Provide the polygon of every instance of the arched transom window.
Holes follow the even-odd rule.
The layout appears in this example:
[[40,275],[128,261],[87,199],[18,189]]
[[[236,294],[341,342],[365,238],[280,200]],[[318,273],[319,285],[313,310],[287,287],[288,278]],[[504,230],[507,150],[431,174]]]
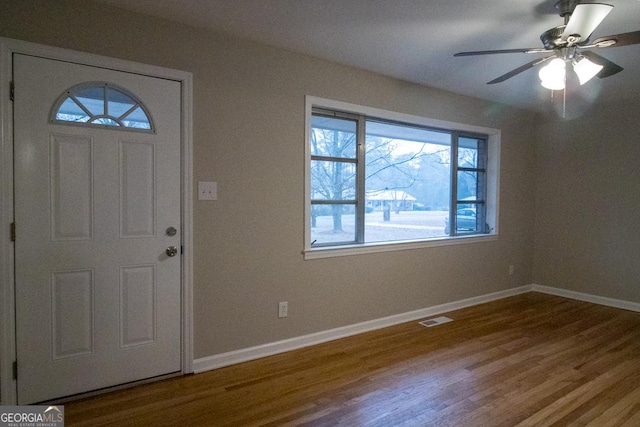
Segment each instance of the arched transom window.
[[154,132],[154,128],[151,116],[142,102],[133,94],[124,88],[105,82],[91,82],[77,85],[70,88],[60,95],[53,107],[51,117],[51,122],[116,128],[123,128]]

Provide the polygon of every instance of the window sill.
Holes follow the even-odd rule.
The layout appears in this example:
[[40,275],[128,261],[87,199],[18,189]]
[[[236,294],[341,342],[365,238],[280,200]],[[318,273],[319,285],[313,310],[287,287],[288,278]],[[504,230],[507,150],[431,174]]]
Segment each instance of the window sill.
[[380,242],[358,245],[351,245],[316,248],[303,251],[304,259],[308,260],[347,256],[376,253],[418,249],[443,246],[478,243],[494,241],[498,240],[498,234],[496,234],[450,237],[420,241],[390,242]]

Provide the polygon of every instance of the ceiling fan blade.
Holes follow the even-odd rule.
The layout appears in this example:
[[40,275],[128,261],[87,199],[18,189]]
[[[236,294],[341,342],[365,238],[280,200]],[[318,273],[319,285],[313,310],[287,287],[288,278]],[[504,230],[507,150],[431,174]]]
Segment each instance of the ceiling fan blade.
[[548,50],[541,48],[521,48],[519,49],[513,49],[493,50],[477,51],[461,52],[454,54],[455,57],[468,56],[484,55],[493,54],[516,53],[544,53]]
[[620,34],[612,35],[601,37],[595,40],[592,44],[597,45],[604,42],[615,40],[615,44],[613,44],[609,47],[617,47],[636,44],[640,44],[640,31],[636,31],[634,32],[624,33]]
[[614,7],[610,5],[597,3],[590,3],[586,4],[578,4],[575,8],[571,16],[561,37],[565,42],[569,36],[577,35],[581,36],[579,40],[586,41],[596,28],[610,12]]
[[488,84],[494,84],[503,82],[519,74],[551,59],[556,57],[555,54],[544,58],[540,58],[530,62],[507,73],[487,83]]
[[580,54],[587,58],[594,63],[603,66],[603,69],[596,75],[600,78],[605,78],[613,75],[623,71],[622,67],[612,62],[605,58],[594,53],[590,51],[584,51]]

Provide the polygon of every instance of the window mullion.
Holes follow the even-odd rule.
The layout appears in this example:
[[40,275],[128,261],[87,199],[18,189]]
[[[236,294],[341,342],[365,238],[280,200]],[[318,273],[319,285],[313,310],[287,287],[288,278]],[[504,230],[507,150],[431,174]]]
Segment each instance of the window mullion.
[[312,155],[310,160],[319,161],[336,162],[357,164],[357,159],[338,157],[322,156]]
[[366,129],[364,116],[359,116],[357,127],[357,134],[356,138],[357,142],[357,154],[356,177],[356,196],[357,202],[356,207],[357,211],[356,224],[356,228],[357,232],[356,239],[358,243],[364,243],[365,223],[365,202],[366,184],[365,179],[366,175],[365,166],[365,159],[366,147],[365,143],[366,137]]
[[457,214],[456,216],[458,201],[457,191],[458,183],[458,149],[459,133],[454,131],[451,135],[450,173],[451,179],[451,192],[450,196],[451,198],[449,218],[449,234],[454,237],[457,233]]
[[107,89],[107,85],[104,85],[103,90],[104,95],[103,96],[103,112],[106,118],[107,117],[109,116],[109,95]]
[[341,200],[325,200],[319,199],[317,200],[315,199],[310,201],[314,205],[356,205],[358,201],[349,199]]
[[487,232],[486,212],[487,188],[487,176],[486,172],[487,166],[487,141],[483,139],[481,144],[479,141],[478,148],[478,159],[479,165],[481,165],[483,174],[481,182],[478,183],[478,192],[481,196],[482,204],[482,209],[475,211],[479,212],[478,217],[478,224],[480,228],[480,232],[483,233]]
[[458,171],[477,172],[486,172],[486,169],[484,168],[480,168],[464,167],[460,167],[459,166]]

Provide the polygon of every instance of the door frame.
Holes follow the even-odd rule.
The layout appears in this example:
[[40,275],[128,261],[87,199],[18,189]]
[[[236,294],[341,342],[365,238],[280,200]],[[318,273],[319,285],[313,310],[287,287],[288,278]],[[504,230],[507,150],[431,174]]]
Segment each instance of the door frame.
[[44,45],[0,37],[0,311],[0,405],[15,405],[17,401],[17,382],[13,379],[14,363],[16,359],[14,242],[11,241],[11,225],[14,221],[13,130],[13,103],[11,99],[11,87],[14,53],[29,55],[139,74],[176,81],[181,84],[181,216],[182,224],[181,291],[181,338],[182,374],[193,373],[193,184],[192,93],[193,81],[192,74],[187,72]]

